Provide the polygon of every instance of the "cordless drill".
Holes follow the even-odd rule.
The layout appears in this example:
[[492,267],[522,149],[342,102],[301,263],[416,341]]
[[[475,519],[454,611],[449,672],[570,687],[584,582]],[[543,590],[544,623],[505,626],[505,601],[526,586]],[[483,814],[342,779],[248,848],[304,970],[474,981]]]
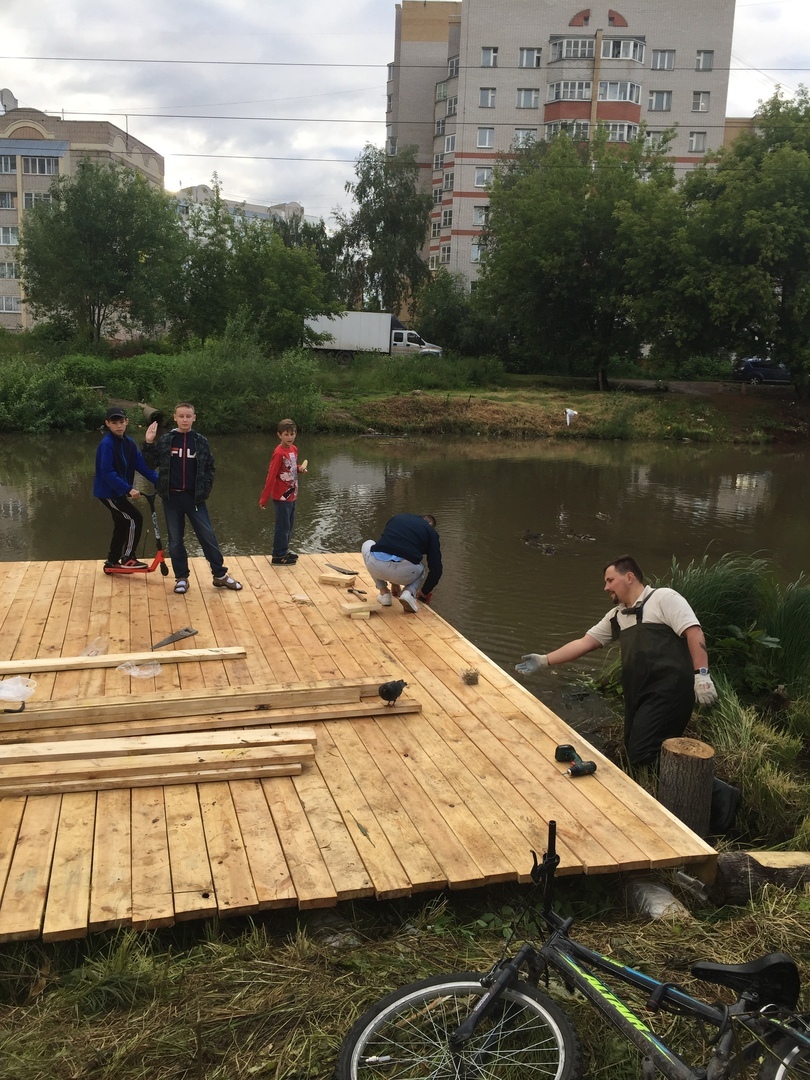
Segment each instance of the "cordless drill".
[[557,745],[555,753],[555,760],[559,762],[570,762],[570,766],[565,774],[574,778],[594,774],[597,769],[596,763],[592,761],[584,761],[570,744]]

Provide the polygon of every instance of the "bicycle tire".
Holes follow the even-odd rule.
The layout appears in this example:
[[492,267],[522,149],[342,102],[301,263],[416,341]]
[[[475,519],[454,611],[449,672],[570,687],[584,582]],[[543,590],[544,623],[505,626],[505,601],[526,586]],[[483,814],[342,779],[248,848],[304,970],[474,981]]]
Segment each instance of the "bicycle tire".
[[501,1006],[481,1023],[459,1057],[453,1055],[447,1041],[485,991],[479,974],[464,972],[430,978],[406,986],[381,999],[357,1020],[341,1045],[334,1075],[335,1080],[455,1080],[467,1076],[482,1080],[578,1080],[582,1072],[582,1048],[568,1016],[545,994],[520,981],[504,992]]
[[[758,1080],[810,1080],[810,1050],[803,1046],[798,1046],[788,1036],[775,1044],[772,1050],[763,1060],[758,1075]],[[806,1031],[807,1027],[810,1022],[810,1015],[799,1018]]]

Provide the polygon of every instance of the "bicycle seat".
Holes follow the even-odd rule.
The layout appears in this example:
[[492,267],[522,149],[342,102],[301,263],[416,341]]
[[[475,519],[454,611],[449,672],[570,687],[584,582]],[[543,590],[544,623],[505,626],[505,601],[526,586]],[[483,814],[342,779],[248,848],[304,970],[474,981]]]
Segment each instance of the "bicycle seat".
[[771,1003],[795,1009],[800,993],[800,977],[796,963],[784,953],[772,953],[750,962],[736,965],[711,962],[699,962],[691,967],[691,972],[694,977],[731,988],[739,994],[753,991],[761,1003]]

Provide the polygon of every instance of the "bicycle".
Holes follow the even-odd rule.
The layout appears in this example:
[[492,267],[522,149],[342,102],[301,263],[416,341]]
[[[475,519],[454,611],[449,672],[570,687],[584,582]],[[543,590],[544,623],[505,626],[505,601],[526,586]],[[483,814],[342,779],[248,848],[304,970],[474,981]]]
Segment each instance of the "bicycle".
[[[549,822],[548,849],[539,863],[533,851],[532,879],[543,888],[541,918],[548,932],[541,944],[524,943],[513,955],[507,955],[508,941],[500,958],[486,974],[464,972],[429,978],[394,991],[367,1010],[349,1031],[339,1051],[334,1080],[576,1080],[582,1075],[583,1057],[580,1042],[569,1016],[538,984],[556,972],[569,992],[579,991],[643,1056],[643,1080],[651,1080],[658,1073],[671,1080],[724,1080],[756,1074],[758,1080],[810,1079],[810,1015],[795,1014],[800,992],[800,976],[795,962],[785,954],[774,953],[741,965],[700,962],[690,968],[694,977],[733,990],[738,996],[733,1005],[709,1004],[693,997],[674,984],[658,980],[588,948],[568,936],[574,919],[561,917],[553,908],[554,879],[559,857],[556,852],[556,824]],[[599,977],[598,972],[627,984],[646,995],[646,1009],[688,1017],[713,1033],[713,1052],[705,1064],[693,1066],[663,1042],[626,1002]]]

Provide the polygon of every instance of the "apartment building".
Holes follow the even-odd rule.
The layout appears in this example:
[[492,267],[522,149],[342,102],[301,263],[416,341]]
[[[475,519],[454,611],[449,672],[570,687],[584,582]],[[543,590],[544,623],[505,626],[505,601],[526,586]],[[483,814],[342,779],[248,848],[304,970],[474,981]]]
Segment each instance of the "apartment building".
[[141,172],[152,185],[163,188],[164,159],[151,148],[125,131],[106,121],[67,121],[32,108],[20,108],[9,90],[5,89],[0,92],[0,326],[12,330],[26,329],[33,322],[21,289],[19,264],[16,255],[25,215],[39,200],[50,200],[49,190],[54,176],[72,175],[81,159],[122,163]]
[[[294,201],[269,205],[256,204],[228,197],[221,193],[220,198],[222,205],[230,215],[241,214],[248,220],[265,220],[290,221],[299,217],[310,224],[317,224],[319,219],[306,215],[301,204]],[[214,200],[215,192],[210,186],[202,184],[182,188],[173,194],[178,206],[178,213],[182,219],[187,218],[195,206],[206,206]]]
[[582,9],[576,0],[464,0],[457,4],[434,0],[405,0],[396,6],[395,59],[388,70],[387,152],[407,144],[417,144],[424,186],[433,192],[433,209],[427,255],[430,266],[461,274],[473,289],[484,252],[480,236],[488,215],[488,190],[498,158],[517,146],[552,137],[563,129],[584,142],[601,125],[612,143],[634,139],[643,123],[649,141],[655,144],[669,127],[677,129],[670,153],[680,174],[723,143],[735,0],[679,0],[665,4],[649,0],[622,0],[619,10],[600,4]]

